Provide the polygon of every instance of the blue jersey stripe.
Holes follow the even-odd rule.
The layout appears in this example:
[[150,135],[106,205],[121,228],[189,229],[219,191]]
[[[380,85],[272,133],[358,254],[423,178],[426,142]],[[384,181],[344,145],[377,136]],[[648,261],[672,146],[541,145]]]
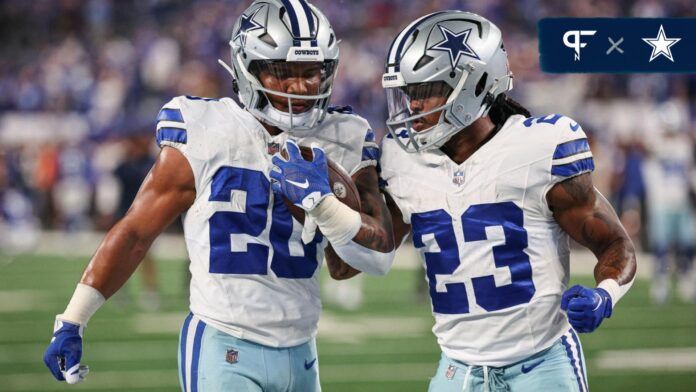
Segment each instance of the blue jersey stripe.
[[394,66],[395,67],[394,71],[396,72],[400,71],[400,63],[402,51],[411,34],[423,23],[429,19],[435,16],[442,14],[447,11],[436,12],[431,14],[424,18],[418,23],[412,26],[403,37],[398,46],[397,49]]
[[198,371],[200,355],[201,347],[201,342],[203,333],[207,324],[200,320],[196,328],[192,350],[191,377],[191,392],[198,392]]
[[582,138],[562,143],[557,146],[554,152],[553,159],[559,159],[589,151],[590,149],[588,141],[586,138]]
[[182,112],[178,109],[162,108],[157,116],[157,121],[168,121],[184,123]]
[[187,143],[187,135],[186,130],[182,128],[168,127],[163,127],[158,129],[156,138],[159,146],[162,141],[167,141],[185,144]]
[[588,158],[582,159],[576,161],[561,165],[556,165],[552,166],[550,174],[563,177],[568,177],[580,174],[584,172],[589,172],[594,170],[594,163],[592,157]]
[[182,389],[186,392],[187,381],[186,376],[186,354],[187,338],[189,326],[192,317],[192,313],[189,313],[185,320],[181,330],[180,343],[180,370],[182,382]]
[[379,160],[380,152],[379,153],[379,148],[375,147],[366,147],[362,149],[362,161],[369,160]]
[[289,0],[281,0],[285,8],[287,13],[290,20],[292,33],[294,39],[293,44],[295,46],[300,46],[301,44],[299,39],[301,35],[300,33],[299,24],[298,18],[295,10]]
[[581,376],[579,375],[578,368],[577,364],[573,356],[572,349],[565,335],[561,337],[562,343],[566,351],[567,356],[569,360],[575,374],[578,385],[581,392],[584,392],[583,384],[581,380]]

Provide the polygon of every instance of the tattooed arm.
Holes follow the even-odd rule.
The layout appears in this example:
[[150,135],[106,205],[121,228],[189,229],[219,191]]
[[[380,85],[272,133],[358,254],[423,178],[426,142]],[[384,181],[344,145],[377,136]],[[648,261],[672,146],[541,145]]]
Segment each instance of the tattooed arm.
[[[383,253],[391,253],[394,249],[394,239],[391,229],[391,217],[378,188],[378,177],[375,167],[371,166],[362,169],[353,176],[353,180],[359,192],[361,200],[361,217],[362,221],[360,229],[354,238],[353,242],[368,249]],[[360,271],[352,267],[338,256],[330,243],[325,250],[326,260],[330,275],[337,280],[347,279],[357,275]]]
[[610,279],[616,280],[621,286],[630,283],[634,278],[636,271],[636,264],[635,251],[633,244],[610,204],[593,186],[590,174],[586,173],[567,180],[555,185],[546,195],[547,201],[555,219],[562,228],[575,240],[592,251],[598,260],[594,270],[594,276],[597,283]]
[[546,195],[548,204],[558,224],[574,239],[594,253],[598,260],[593,273],[598,286],[593,288],[576,285],[565,291],[561,298],[560,309],[565,311],[569,322],[577,332],[586,333],[592,332],[602,324],[603,319],[611,317],[615,305],[631,286],[636,272],[635,250],[631,241],[610,204],[593,186],[589,172],[555,185]]
[[362,221],[361,228],[353,240],[357,243],[368,248],[385,253],[394,250],[394,238],[391,227],[392,227],[391,215],[379,190],[378,185],[378,175],[375,166],[369,166],[358,171],[353,177],[354,182],[360,194],[362,211],[361,215]]

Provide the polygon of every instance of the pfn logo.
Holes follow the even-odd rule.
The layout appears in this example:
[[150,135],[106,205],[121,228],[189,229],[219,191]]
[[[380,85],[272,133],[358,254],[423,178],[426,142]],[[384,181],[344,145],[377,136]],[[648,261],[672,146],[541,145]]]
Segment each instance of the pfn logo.
[[574,60],[579,62],[580,58],[580,49],[587,46],[587,42],[581,42],[581,36],[593,36],[596,32],[596,30],[572,30],[566,32],[563,37],[563,42],[565,46],[574,49],[575,53]]

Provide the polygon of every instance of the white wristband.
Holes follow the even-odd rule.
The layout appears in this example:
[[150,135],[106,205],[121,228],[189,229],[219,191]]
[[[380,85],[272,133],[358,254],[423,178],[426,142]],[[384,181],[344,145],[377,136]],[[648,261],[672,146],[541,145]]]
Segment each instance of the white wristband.
[[615,307],[618,302],[626,293],[630,288],[634,282],[635,278],[628,283],[623,285],[619,285],[618,281],[613,279],[606,279],[599,283],[596,287],[604,289],[608,293],[612,300],[612,307]]
[[84,326],[85,326],[89,320],[105,301],[105,297],[96,289],[86,284],[79,283],[70,301],[63,314],[57,315],[56,319],[66,321]]
[[314,220],[324,236],[328,239],[331,244],[339,246],[347,243],[353,239],[360,229],[362,223],[362,219],[359,212],[353,210],[349,207],[341,202],[333,195],[329,195],[322,200],[319,205],[308,213]]

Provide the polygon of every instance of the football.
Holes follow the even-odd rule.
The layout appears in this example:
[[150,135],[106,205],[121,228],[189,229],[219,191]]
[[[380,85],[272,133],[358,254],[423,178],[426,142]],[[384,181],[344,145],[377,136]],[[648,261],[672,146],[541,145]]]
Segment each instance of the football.
[[[334,195],[342,202],[355,211],[361,211],[360,197],[357,189],[351,177],[342,166],[327,157],[326,158],[328,167],[329,183]],[[284,198],[284,202],[293,217],[302,224],[304,222],[305,211]],[[310,161],[313,159],[313,153],[310,147],[300,146],[301,153],[304,159]],[[280,154],[287,159],[287,152],[284,148]]]

